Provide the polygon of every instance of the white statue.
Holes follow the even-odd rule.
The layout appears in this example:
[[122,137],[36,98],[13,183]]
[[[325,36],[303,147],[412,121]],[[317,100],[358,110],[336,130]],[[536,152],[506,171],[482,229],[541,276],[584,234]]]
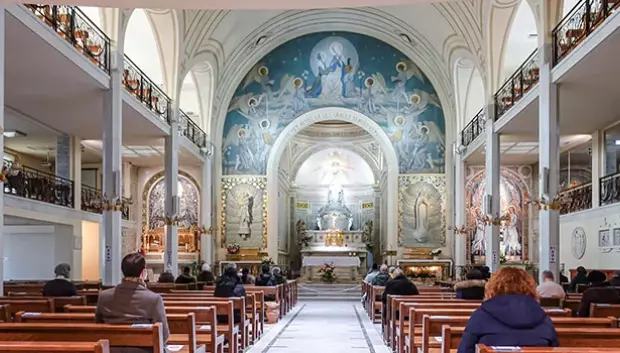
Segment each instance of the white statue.
[[249,193],[245,192],[238,197],[237,201],[240,213],[239,222],[239,235],[244,236],[249,236],[251,233],[252,216],[253,198]]
[[517,230],[518,216],[516,213],[516,209],[513,205],[508,208],[509,218],[506,222],[505,227],[504,251],[506,256],[514,256],[518,255],[521,250],[521,245],[519,241],[519,235]]
[[482,212],[480,208],[476,208],[474,211],[474,216],[476,227],[473,240],[472,242],[471,251],[474,254],[485,255],[485,224],[482,218]]

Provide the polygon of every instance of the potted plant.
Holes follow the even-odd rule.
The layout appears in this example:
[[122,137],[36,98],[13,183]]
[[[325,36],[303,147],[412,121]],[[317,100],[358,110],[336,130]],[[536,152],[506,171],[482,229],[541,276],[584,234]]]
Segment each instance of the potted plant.
[[439,248],[436,249],[431,251],[430,254],[433,258],[434,260],[438,260],[439,258],[439,256],[442,252],[443,251]]
[[237,254],[238,254],[240,250],[240,246],[236,243],[232,243],[234,244],[227,244],[227,249],[228,253],[232,255]]
[[326,283],[333,283],[336,279],[334,272],[335,268],[330,264],[325,263],[318,271],[321,275],[321,280]]

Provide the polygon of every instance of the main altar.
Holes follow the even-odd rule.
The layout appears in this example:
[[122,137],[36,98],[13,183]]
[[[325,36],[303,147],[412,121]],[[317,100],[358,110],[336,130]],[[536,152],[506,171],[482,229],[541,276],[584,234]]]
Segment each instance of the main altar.
[[366,271],[366,236],[363,230],[352,230],[353,216],[350,210],[344,203],[344,193],[341,185],[331,185],[328,194],[328,202],[318,212],[315,226],[319,230],[307,230],[304,224],[298,222],[297,227],[298,236],[302,247],[301,251],[302,259],[302,278],[310,282],[321,281],[320,269],[327,264],[333,267],[336,279],[340,283],[359,282]]
[[[146,257],[150,267],[155,268],[159,270],[163,270],[166,233],[165,226],[143,232],[142,242]],[[199,260],[200,242],[195,230],[191,228],[186,228],[178,227],[178,265],[189,265]]]

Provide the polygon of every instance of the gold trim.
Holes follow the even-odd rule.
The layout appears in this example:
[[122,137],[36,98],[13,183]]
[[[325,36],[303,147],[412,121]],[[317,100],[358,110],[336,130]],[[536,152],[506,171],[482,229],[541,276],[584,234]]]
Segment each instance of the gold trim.
[[266,191],[267,181],[267,176],[227,176],[222,177],[221,198],[221,208],[220,219],[221,223],[220,232],[220,248],[224,248],[226,243],[226,205],[227,191],[237,185],[242,184],[248,184],[260,190],[263,192],[262,199],[262,248],[267,248],[268,239],[267,238],[267,195]]

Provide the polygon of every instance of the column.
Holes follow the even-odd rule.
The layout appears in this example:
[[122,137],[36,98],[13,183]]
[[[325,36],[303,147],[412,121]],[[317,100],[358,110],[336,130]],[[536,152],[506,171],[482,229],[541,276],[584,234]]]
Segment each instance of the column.
[[[546,21],[550,10],[548,3],[543,1],[541,7],[542,28],[545,32],[539,48],[540,66],[539,99],[539,200],[554,200],[557,195],[559,180],[559,142],[558,97],[557,86],[551,81],[552,57],[551,29],[554,25]],[[542,284],[542,273],[546,270],[552,271],[557,282],[559,279],[559,248],[559,211],[543,207],[539,214],[539,259],[540,279]]]
[[499,258],[500,254],[499,241],[499,222],[495,221],[500,217],[500,161],[499,148],[500,143],[499,134],[494,131],[494,118],[495,106],[491,104],[487,106],[489,119],[487,119],[486,134],[485,176],[486,180],[486,194],[483,201],[484,210],[484,214],[491,218],[495,219],[487,223],[485,234],[486,243],[485,254],[486,264],[490,269],[492,273],[499,269]]
[[[5,9],[6,5],[2,4],[0,7],[0,127],[4,132],[4,121],[5,101],[4,97],[5,77],[5,30],[6,16]],[[3,238],[4,230],[3,232],[4,222],[4,203],[3,199],[4,193],[0,191],[0,255],[4,247]],[[3,287],[4,277],[4,262],[3,259],[0,263],[0,293],[4,293]],[[4,161],[4,138],[3,134],[0,134],[0,156]]]
[[596,208],[600,206],[600,185],[599,181],[602,176],[600,172],[604,170],[602,166],[605,158],[604,143],[603,145],[602,132],[598,130],[592,134],[591,151],[592,149],[591,157],[592,159],[591,164],[592,172],[591,176],[592,188],[592,208]]
[[[454,195],[455,227],[460,228],[467,225],[467,220],[465,206],[465,184],[466,166],[461,155],[457,155],[455,159],[456,166],[455,169],[455,191]],[[461,278],[463,268],[467,263],[468,254],[467,253],[467,234],[461,234],[456,231],[454,233],[454,246],[455,266],[457,279]]]
[[[207,156],[203,163],[201,188],[201,215],[202,225],[207,229],[214,227],[212,222],[213,218],[212,212],[213,210],[212,203],[212,191],[213,187],[212,178],[212,160],[210,156]],[[201,248],[201,252],[200,256],[202,261],[213,266],[214,266],[213,255],[214,234],[218,233],[215,231],[209,231],[208,234],[202,234],[200,240]]]
[[71,167],[72,152],[71,139],[67,134],[62,134],[57,137],[56,147],[55,170],[55,174],[60,177],[67,179],[71,179],[72,170]]
[[165,203],[166,227],[166,234],[164,258],[164,265],[171,270],[173,275],[176,277],[178,273],[178,225],[176,221],[178,214],[179,201],[178,188],[178,171],[179,167],[178,162],[179,141],[178,124],[178,109],[171,105],[169,106],[170,126],[170,135],[165,137],[165,181],[166,199]]
[[[81,156],[82,152],[81,147],[81,139],[74,136],[71,140],[71,171],[70,178],[74,183],[74,193],[73,191],[74,208],[81,211],[81,197],[82,175],[82,161]],[[58,166],[58,161],[56,163]]]
[[104,250],[104,273],[103,284],[108,285],[115,285],[121,282],[122,275],[121,271],[122,249],[122,220],[121,213],[116,207],[109,207],[114,205],[120,200],[122,189],[121,183],[122,177],[122,91],[121,79],[123,71],[123,50],[118,50],[111,53],[110,89],[106,92],[104,102],[103,157],[103,186],[104,202],[108,207],[104,207],[103,218]]

